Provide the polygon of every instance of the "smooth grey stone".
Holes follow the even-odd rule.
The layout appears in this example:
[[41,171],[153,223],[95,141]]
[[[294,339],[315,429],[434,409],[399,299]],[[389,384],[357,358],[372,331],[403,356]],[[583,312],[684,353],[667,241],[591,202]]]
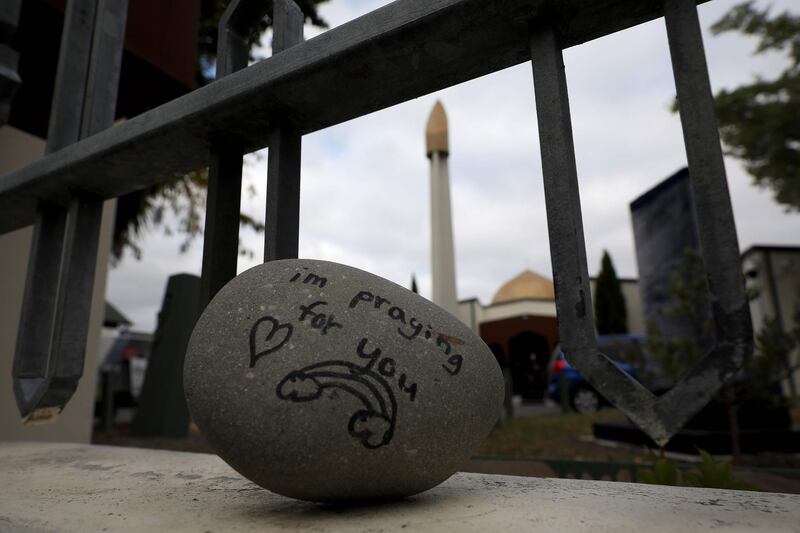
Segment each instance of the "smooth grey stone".
[[427,300],[383,278],[345,265],[315,260],[280,260],[254,267],[229,282],[209,304],[194,329],[187,352],[184,375],[187,400],[193,419],[221,458],[246,477],[276,493],[311,501],[382,499],[406,496],[432,488],[452,475],[486,437],[501,413],[504,389],[501,371],[489,348],[463,323]]

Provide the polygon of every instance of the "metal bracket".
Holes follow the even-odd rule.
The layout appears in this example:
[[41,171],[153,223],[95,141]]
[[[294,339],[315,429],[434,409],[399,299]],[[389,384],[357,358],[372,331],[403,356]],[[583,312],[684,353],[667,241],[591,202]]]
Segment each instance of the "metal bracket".
[[[209,170],[200,304],[203,309],[223,285],[235,276],[237,267],[242,171],[243,143],[236,139],[220,139],[212,144]],[[297,236],[299,216],[299,193],[301,136],[290,124],[272,125],[268,163],[268,182],[265,248],[265,261],[277,258],[297,257]],[[304,14],[293,0],[233,0],[220,19],[217,58],[217,80],[246,67],[249,56],[248,38],[257,23],[271,12],[273,23],[273,55],[302,42]]]
[[657,443],[663,445],[735,375],[753,348],[751,324],[743,277],[737,268],[739,251],[725,174],[696,7],[692,0],[666,0],[665,17],[691,179],[695,198],[702,253],[708,277],[716,328],[716,345],[691,373],[665,395],[656,397],[599,351],[595,334],[567,91],[561,47],[555,30],[547,29],[532,32],[531,49],[551,254],[555,283],[560,339],[569,360],[595,388],[622,411]]
[[[35,225],[13,367],[14,392],[22,418],[27,422],[49,421],[62,410],[77,388],[83,369],[102,211],[102,198],[76,189],[61,205],[40,202],[38,218]],[[114,117],[127,14],[127,0],[72,0],[67,7],[46,153],[50,153],[111,126]]]

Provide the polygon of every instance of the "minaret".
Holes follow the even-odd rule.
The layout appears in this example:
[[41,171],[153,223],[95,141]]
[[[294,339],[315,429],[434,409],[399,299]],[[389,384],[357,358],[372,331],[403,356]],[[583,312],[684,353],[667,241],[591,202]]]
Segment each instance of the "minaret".
[[426,146],[427,156],[430,160],[431,197],[432,293],[432,301],[452,314],[457,315],[457,305],[453,239],[448,168],[448,136],[447,119],[442,104],[437,101],[429,117],[426,129]]

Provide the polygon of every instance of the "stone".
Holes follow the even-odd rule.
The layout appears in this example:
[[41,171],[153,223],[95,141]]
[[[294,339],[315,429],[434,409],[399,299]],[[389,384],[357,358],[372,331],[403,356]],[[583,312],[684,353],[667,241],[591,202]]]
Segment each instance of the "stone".
[[422,297],[378,276],[344,265],[324,261],[295,259],[269,262],[246,271],[227,284],[209,304],[196,325],[187,350],[184,373],[186,397],[192,417],[218,455],[244,476],[272,492],[309,501],[371,500],[404,497],[432,488],[452,475],[486,437],[501,413],[504,389],[501,371],[491,351],[465,324]]

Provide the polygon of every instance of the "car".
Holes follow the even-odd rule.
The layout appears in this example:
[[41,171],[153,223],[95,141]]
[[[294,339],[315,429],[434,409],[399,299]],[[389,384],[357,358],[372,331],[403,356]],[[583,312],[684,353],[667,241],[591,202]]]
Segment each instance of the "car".
[[[548,387],[547,394],[548,398],[558,403],[567,403],[574,411],[584,414],[594,413],[602,407],[610,405],[607,400],[592,387],[575,368],[569,364],[563,351],[557,346],[548,366]],[[617,366],[637,379],[636,363],[644,361],[642,347],[645,337],[638,335],[600,335],[598,339],[598,346],[602,352],[613,360]]]
[[98,387],[95,403],[95,415],[106,429],[110,428],[116,418],[116,411],[121,408],[133,409],[138,405],[138,399],[143,383],[150,355],[153,338],[153,334],[125,330],[102,339],[101,355],[98,359]]

